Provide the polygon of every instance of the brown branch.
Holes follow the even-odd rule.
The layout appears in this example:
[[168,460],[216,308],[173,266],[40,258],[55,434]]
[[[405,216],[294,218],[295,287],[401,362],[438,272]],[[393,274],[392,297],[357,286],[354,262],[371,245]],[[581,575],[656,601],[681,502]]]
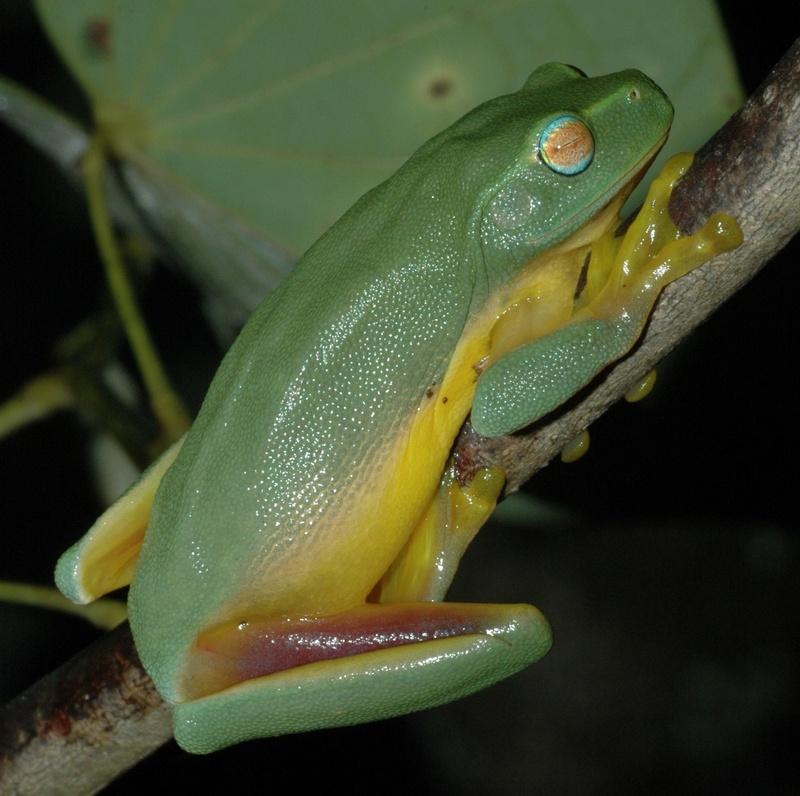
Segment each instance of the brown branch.
[[[699,226],[714,210],[724,210],[735,216],[744,230],[745,242],[737,251],[718,258],[667,288],[656,308],[641,344],[553,417],[527,432],[492,440],[478,437],[467,423],[457,442],[457,451],[477,465],[497,464],[507,471],[509,492],[514,490],[551,459],[576,433],[590,424],[685,336],[749,279],[800,229],[800,171],[797,167],[800,123],[800,46],[797,42],[751,99],[699,153],[694,166],[674,194],[672,208],[675,217],[687,230]],[[82,653],[11,703],[0,718],[0,783],[4,793],[90,793],[99,789],[169,738],[169,711],[140,665],[125,625]]]
[[103,637],[9,703],[0,714],[0,792],[17,796],[28,794],[94,794],[168,740],[172,736],[171,709],[158,694],[140,662],[126,623]]

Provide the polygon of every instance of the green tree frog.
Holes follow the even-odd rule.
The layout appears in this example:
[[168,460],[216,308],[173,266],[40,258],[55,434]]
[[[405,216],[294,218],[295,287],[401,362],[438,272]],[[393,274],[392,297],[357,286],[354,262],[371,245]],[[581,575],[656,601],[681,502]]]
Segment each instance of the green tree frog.
[[246,739],[373,720],[441,704],[486,686],[542,658],[552,643],[548,622],[533,606],[448,604],[442,601],[464,549],[493,508],[503,486],[503,472],[489,467],[462,486],[449,459],[454,439],[469,413],[480,434],[499,435],[521,429],[556,407],[635,342],[662,285],[735,244],[735,224],[724,216],[687,239],[660,218],[671,185],[686,164],[674,166],[625,238],[613,235],[621,205],[666,139],[673,112],[666,96],[647,77],[633,70],[591,79],[571,67],[550,63],[536,70],[519,92],[484,103],[421,147],[396,174],[363,197],[305,254],[285,283],[258,308],[223,361],[192,429],[143,476],[58,563],[56,581],[67,596],[83,603],[130,582],[129,620],[143,664],[174,709],[175,737],[189,752],[208,752]]

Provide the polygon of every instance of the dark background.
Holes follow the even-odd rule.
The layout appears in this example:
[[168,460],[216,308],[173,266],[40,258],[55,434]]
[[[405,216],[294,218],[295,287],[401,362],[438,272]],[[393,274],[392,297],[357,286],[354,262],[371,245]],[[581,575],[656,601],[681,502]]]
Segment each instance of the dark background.
[[[455,793],[789,793],[796,788],[797,676],[798,538],[793,507],[798,478],[793,449],[798,442],[793,366],[798,335],[796,241],[686,342],[663,369],[654,395],[637,405],[618,405],[592,427],[592,451],[583,461],[568,467],[556,462],[535,478],[530,493],[573,510],[572,519],[535,529],[495,525],[477,539],[455,583],[453,599],[536,603],[555,625],[556,647],[544,662],[483,694],[423,715],[360,727],[256,742],[203,758],[190,757],[171,743],[109,789],[110,793],[134,793],[165,776],[182,788],[223,783],[234,790],[278,788],[288,775],[301,789],[322,790],[335,783],[353,789]],[[51,344],[96,307],[102,286],[81,201],[27,145],[3,129],[0,133],[0,261],[2,358],[0,399],[47,366]],[[48,583],[58,554],[92,523],[100,508],[85,460],[86,430],[73,416],[62,415],[26,429],[0,444],[1,577]],[[62,662],[95,635],[82,623],[31,608],[0,612],[0,688],[7,699]],[[60,82],[60,68],[23,2],[11,2],[0,16],[0,71],[51,97],[55,87],[74,115],[82,114],[79,96]],[[779,3],[768,0],[756,9],[728,2],[721,5],[747,92],[754,89],[795,38]],[[201,325],[190,288],[163,269],[147,295],[147,313],[168,359],[184,360],[192,350],[207,373],[213,372],[213,344]]]

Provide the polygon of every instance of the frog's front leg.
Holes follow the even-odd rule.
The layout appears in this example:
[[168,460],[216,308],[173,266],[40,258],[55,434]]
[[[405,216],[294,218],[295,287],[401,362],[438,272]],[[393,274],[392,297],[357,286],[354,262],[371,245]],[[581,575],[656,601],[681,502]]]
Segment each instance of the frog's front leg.
[[471,414],[473,427],[481,434],[492,437],[514,432],[537,420],[556,408],[585,385],[607,365],[626,354],[637,341],[663,287],[718,255],[741,245],[742,235],[736,220],[721,212],[709,218],[700,231],[683,237],[669,217],[668,202],[674,185],[691,165],[692,155],[685,153],[671,158],[651,186],[645,204],[624,236],[617,237],[614,227],[593,244],[585,288],[575,305],[575,311],[568,321],[550,334],[516,348],[491,365],[479,379]]

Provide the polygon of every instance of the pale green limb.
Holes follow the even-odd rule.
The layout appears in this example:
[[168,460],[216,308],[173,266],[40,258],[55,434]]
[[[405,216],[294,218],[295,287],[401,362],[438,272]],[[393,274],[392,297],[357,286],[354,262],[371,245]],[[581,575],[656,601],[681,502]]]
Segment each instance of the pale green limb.
[[191,424],[190,418],[180,398],[172,387],[161,363],[135,299],[134,293],[126,272],[105,200],[104,179],[106,168],[106,158],[102,140],[94,139],[89,147],[82,163],[82,168],[91,221],[111,292],[148,392],[152,409],[165,435],[170,441],[178,438]]
[[74,405],[73,394],[65,380],[57,373],[45,373],[34,378],[24,385],[19,391],[0,406],[0,440],[29,424],[45,418],[57,411]]
[[0,600],[72,614],[81,617],[97,627],[106,630],[112,629],[127,619],[127,608],[125,602],[112,599],[102,599],[87,605],[76,605],[54,588],[36,585],[4,581],[0,581]]

